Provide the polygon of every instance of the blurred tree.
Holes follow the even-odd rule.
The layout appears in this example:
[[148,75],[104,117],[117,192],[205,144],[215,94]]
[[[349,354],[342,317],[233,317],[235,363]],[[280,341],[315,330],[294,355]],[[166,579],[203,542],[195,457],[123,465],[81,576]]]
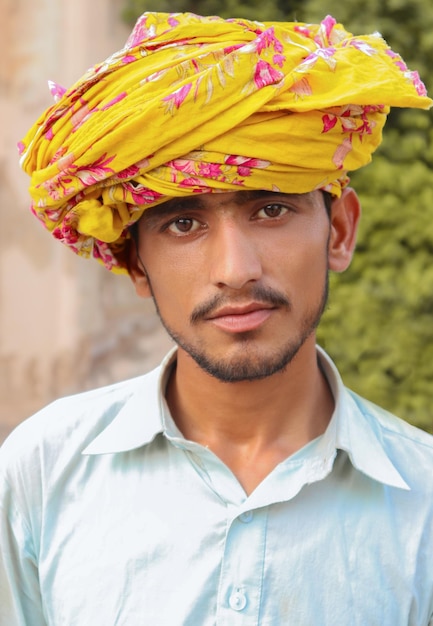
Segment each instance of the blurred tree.
[[176,12],[185,12],[189,11],[201,15],[219,15],[226,18],[231,17],[240,17],[263,21],[272,20],[296,19],[304,0],[268,0],[264,2],[260,0],[127,0],[123,14],[124,19],[130,24],[134,23],[138,15],[145,11]]
[[[349,387],[421,427],[433,432],[433,413],[431,409],[433,385],[433,119],[431,112],[393,109],[384,132],[384,142],[374,157],[373,164],[352,175],[352,183],[360,196],[364,209],[358,246],[352,266],[346,273],[333,278],[330,305],[319,330],[319,340],[336,360]],[[401,54],[411,69],[419,71],[429,90],[433,94],[433,78],[429,70],[433,61],[433,9],[430,0],[353,0],[344,4],[339,0],[326,0],[326,10],[355,34],[379,31],[394,50]],[[302,18],[313,22],[323,18],[323,1],[309,0]]]
[[[357,251],[351,268],[342,275],[333,276],[330,303],[319,330],[319,340],[337,362],[346,384],[356,391],[420,427],[433,431],[433,413],[430,407],[433,385],[433,122],[431,111],[392,110],[386,127],[384,142],[375,155],[373,164],[352,175],[352,183],[360,195],[364,212]],[[143,10],[190,11],[205,15],[218,14],[224,17],[238,16],[261,20],[285,19],[312,22],[320,21],[329,12],[350,31],[356,34],[380,31],[392,48],[401,54],[411,69],[418,70],[433,94],[433,77],[429,70],[433,63],[433,9],[429,0],[352,0],[346,3],[334,0],[310,0],[204,0],[127,0],[125,16],[132,23]]]

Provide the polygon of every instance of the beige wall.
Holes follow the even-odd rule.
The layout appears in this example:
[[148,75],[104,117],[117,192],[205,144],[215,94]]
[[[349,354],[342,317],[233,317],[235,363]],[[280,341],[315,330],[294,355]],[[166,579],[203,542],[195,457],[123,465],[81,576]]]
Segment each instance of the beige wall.
[[122,46],[129,32],[120,19],[122,1],[115,0],[0,0],[1,25],[0,40],[0,208],[0,441],[14,424],[55,397],[140,373],[155,365],[170,344],[156,319],[151,303],[137,301],[127,278],[113,276],[93,262],[80,259],[52,239],[28,212],[27,177],[19,168],[16,144],[37,117],[52,101],[47,85],[48,78],[68,87],[92,64],[101,60]]

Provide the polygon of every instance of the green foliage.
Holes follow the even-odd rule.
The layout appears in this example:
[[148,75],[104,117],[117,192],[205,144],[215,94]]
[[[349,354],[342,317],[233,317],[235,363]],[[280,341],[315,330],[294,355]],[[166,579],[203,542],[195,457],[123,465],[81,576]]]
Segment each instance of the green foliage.
[[189,11],[201,15],[219,15],[226,18],[237,17],[262,21],[296,19],[303,4],[302,0],[260,0],[126,0],[123,18],[132,25],[139,14],[145,11],[176,12],[185,12]]
[[361,394],[427,430],[432,430],[431,391],[433,384],[433,343],[432,339],[433,293],[433,210],[432,172],[420,160],[403,164],[391,162],[379,154],[373,164],[352,177],[353,187],[366,190],[361,195],[364,212],[358,246],[351,268],[344,274],[333,277],[329,309],[324,316],[319,332],[319,341],[330,353],[339,365],[347,385]]
[[[344,274],[333,278],[330,305],[319,330],[319,339],[339,364],[345,383],[358,392],[422,428],[433,431],[433,414],[431,407],[433,379],[433,120],[431,112],[393,109],[384,132],[384,141],[373,159],[373,164],[352,175],[352,184],[360,195],[363,211],[358,247],[351,268]],[[412,70],[418,70],[429,89],[433,93],[433,80],[430,69],[433,59],[433,10],[428,0],[354,0],[344,3],[339,0],[309,0],[303,17],[307,22],[322,19],[324,10],[333,16],[355,34],[379,31],[394,50],[400,53]]]
[[[347,385],[356,391],[422,428],[433,431],[433,412],[430,407],[433,387],[433,120],[431,111],[392,110],[386,127],[383,143],[373,159],[373,164],[352,175],[352,183],[361,198],[364,211],[357,250],[351,268],[343,274],[332,277],[330,304],[319,329],[319,340],[334,358]],[[350,31],[357,34],[379,31],[395,51],[399,52],[413,71],[417,69],[432,94],[433,90],[433,11],[430,0],[306,0],[302,1],[260,0],[127,0],[126,9],[130,22],[144,10],[192,11],[204,15],[218,14],[227,17],[238,16],[262,20],[285,19],[312,22],[320,21],[327,14],[331,14]]]

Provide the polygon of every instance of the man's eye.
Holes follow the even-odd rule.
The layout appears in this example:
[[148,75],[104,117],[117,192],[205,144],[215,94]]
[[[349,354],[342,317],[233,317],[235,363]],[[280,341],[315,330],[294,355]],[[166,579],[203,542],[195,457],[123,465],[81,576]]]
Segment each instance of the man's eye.
[[257,212],[257,216],[260,218],[274,218],[279,217],[283,215],[289,211],[287,207],[281,204],[276,203],[272,203],[265,206]]
[[175,234],[187,234],[196,231],[200,227],[200,223],[196,220],[192,218],[177,218],[168,225],[167,230]]

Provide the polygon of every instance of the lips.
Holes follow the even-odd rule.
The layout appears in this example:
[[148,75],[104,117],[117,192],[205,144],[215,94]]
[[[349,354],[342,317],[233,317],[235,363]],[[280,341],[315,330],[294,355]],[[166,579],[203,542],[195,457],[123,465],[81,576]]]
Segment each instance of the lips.
[[224,307],[211,315],[206,319],[222,330],[233,333],[237,333],[251,331],[257,329],[268,320],[275,308],[275,307],[267,305],[263,303],[252,303],[246,306],[230,307]]

